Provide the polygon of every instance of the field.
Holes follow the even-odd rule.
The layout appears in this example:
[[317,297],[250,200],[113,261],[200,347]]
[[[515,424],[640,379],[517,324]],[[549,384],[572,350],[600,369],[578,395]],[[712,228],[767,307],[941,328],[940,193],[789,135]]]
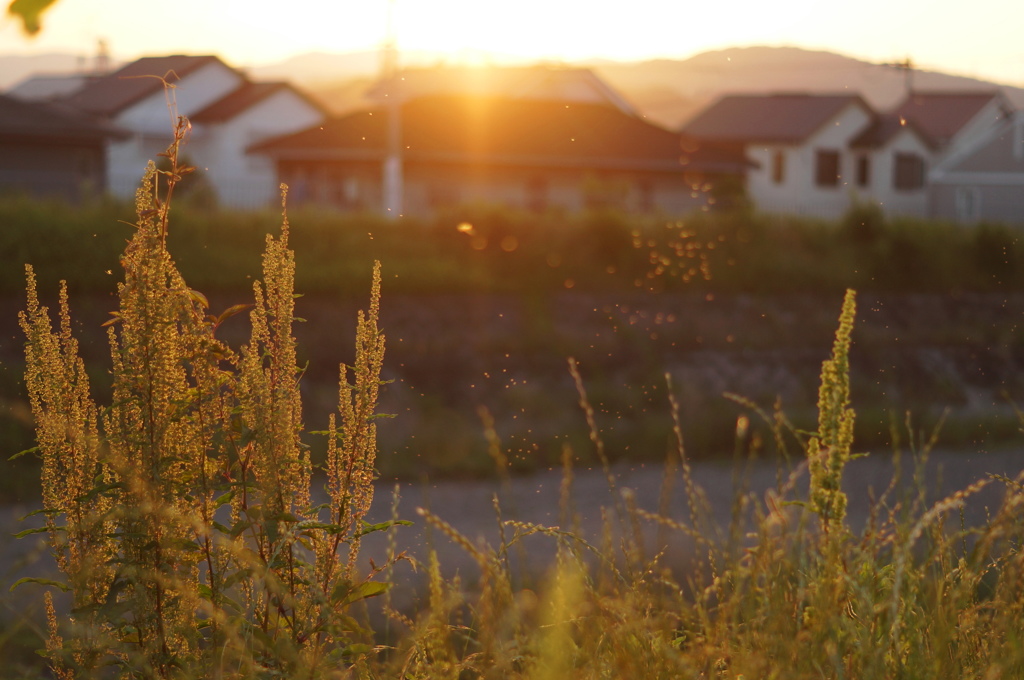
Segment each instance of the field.
[[[41,490],[66,526],[50,525],[79,626],[41,629],[15,616],[0,637],[0,652],[27,678],[41,672],[25,650],[40,645],[56,673],[137,677],[706,677],[1010,678],[1024,670],[1020,552],[1022,487],[1010,462],[942,495],[925,461],[936,441],[975,453],[1015,444],[1021,424],[1013,403],[1022,394],[1019,316],[1024,307],[1024,260],[1015,229],[887,221],[861,208],[837,224],[768,218],[743,212],[699,216],[687,221],[631,220],[612,214],[526,216],[476,206],[420,224],[296,211],[260,266],[265,233],[279,233],[280,215],[234,215],[188,207],[128,226],[124,206],[103,203],[80,210],[13,199],[0,204],[6,249],[35,267],[40,298],[52,308],[58,278],[67,279],[74,322],[51,337],[84,359],[85,373],[61,373],[39,310],[29,314],[30,344],[42,362],[28,388],[76,410],[102,403],[104,446],[94,447],[88,418],[40,432],[40,452],[10,461],[5,498],[31,506]],[[489,477],[508,492],[522,475],[556,469],[558,515],[546,522],[515,511],[514,493],[494,501],[499,533],[481,545],[432,512],[394,511],[413,528],[367,512],[394,479]],[[0,279],[11,330],[4,333],[3,385],[11,453],[33,446],[15,313],[24,307],[25,278],[8,268]],[[846,498],[858,451],[903,451],[905,465],[863,498]],[[727,511],[694,481],[695,459],[736,466]],[[660,504],[619,482],[623,469],[665,465]],[[412,578],[391,531],[428,547],[415,555],[423,590],[419,600],[397,581]],[[602,512],[572,489],[590,467],[612,492]],[[431,543],[452,542],[467,556],[457,578],[434,559]],[[375,259],[383,265],[381,313],[362,317]],[[325,418],[338,402],[337,362],[355,369],[335,422]],[[111,368],[103,324],[113,310],[121,363]],[[743,467],[779,470],[776,483],[745,487]],[[251,298],[252,280],[263,280],[253,316],[217,314]],[[74,546],[90,545],[117,558],[102,564],[85,562]],[[167,409],[132,410],[156,390],[168,390]],[[222,412],[200,396],[212,384],[233,406]],[[132,482],[135,456],[155,456],[143,482]],[[52,477],[73,451],[93,462]],[[376,365],[377,323],[388,341],[384,367]],[[255,476],[238,487],[207,474],[223,464],[228,478]],[[305,494],[325,505],[326,521],[299,500]],[[520,550],[551,558],[526,570]],[[670,560],[661,551],[680,542],[694,548]],[[295,373],[286,390],[259,387]],[[203,342],[157,343],[166,333]],[[138,288],[111,294],[126,275]],[[216,322],[192,315],[203,301]]]
[[[1024,304],[1024,251],[1013,228],[993,224],[970,228],[910,221],[888,222],[867,210],[856,211],[839,223],[773,218],[740,212],[696,216],[684,221],[627,218],[613,213],[529,215],[472,205],[430,221],[385,222],[372,216],[342,216],[310,209],[293,211],[291,242],[296,254],[297,326],[305,398],[314,430],[332,403],[341,338],[350,338],[373,260],[382,262],[383,322],[390,339],[382,408],[398,416],[382,433],[384,477],[493,475],[477,411],[485,406],[496,420],[518,472],[557,465],[564,439],[583,449],[574,389],[565,364],[569,356],[578,360],[599,411],[612,459],[663,460],[670,433],[664,414],[666,371],[675,377],[692,456],[704,458],[730,455],[732,423],[743,409],[722,395],[732,392],[770,410],[778,397],[793,420],[808,428],[814,420],[818,373],[834,328],[834,311],[846,287],[858,289],[861,304],[854,346],[853,394],[859,406],[858,441],[862,447],[888,448],[892,423],[902,424],[908,410],[925,430],[946,413],[943,442],[948,447],[996,446],[1015,440],[1019,428],[1013,406],[1024,393],[1024,348],[1018,328]],[[98,396],[107,388],[105,323],[114,307],[120,255],[131,232],[131,207],[107,202],[79,208],[11,199],[0,202],[3,248],[15,262],[33,263],[43,297],[52,300],[59,279],[68,280],[82,348]],[[185,279],[220,311],[249,299],[252,280],[258,278],[263,238],[281,222],[278,213],[242,215],[193,207],[177,205],[168,242]],[[0,305],[5,331],[0,349],[0,427],[15,452],[32,445],[21,380],[23,357],[14,318],[24,304],[23,273],[13,265],[0,272]],[[0,497],[18,500],[14,492],[33,494],[34,470],[0,479]],[[248,334],[244,315],[227,321],[220,333],[235,343]]]

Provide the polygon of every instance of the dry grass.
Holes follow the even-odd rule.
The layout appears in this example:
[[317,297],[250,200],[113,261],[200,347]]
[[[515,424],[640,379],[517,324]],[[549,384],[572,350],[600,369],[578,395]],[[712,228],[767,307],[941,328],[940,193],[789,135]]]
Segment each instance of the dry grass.
[[[57,331],[38,302],[32,273],[22,325],[27,338],[27,378],[43,470],[42,528],[65,581],[41,584],[71,591],[74,609],[60,621],[47,595],[49,623],[43,655],[58,678],[587,678],[957,678],[1016,678],[1024,675],[1024,485],[1021,478],[989,478],[931,504],[891,488],[875,502],[869,522],[856,533],[848,523],[841,483],[850,457],[855,413],[850,405],[849,350],[855,311],[852,291],[844,302],[832,355],[822,367],[816,431],[800,432],[780,413],[763,413],[776,445],[806,460],[762,499],[741,492],[734,498],[732,519],[725,527],[713,522],[706,497],[692,477],[673,387],[669,386],[668,412],[675,438],[672,463],[680,472],[689,512],[682,517],[643,510],[628,490],[616,494],[599,535],[587,538],[574,531],[572,451],[565,449],[560,526],[503,521],[500,499],[493,503],[502,530],[497,546],[474,542],[427,509],[419,512],[421,524],[466,552],[476,566],[474,581],[443,581],[436,553],[426,559],[428,599],[418,611],[398,612],[386,597],[397,554],[361,573],[357,556],[365,533],[395,530],[399,517],[373,526],[363,520],[373,493],[378,393],[384,346],[377,324],[379,276],[375,277],[370,307],[358,322],[354,365],[341,373],[338,411],[329,421],[325,504],[311,507],[311,463],[304,443],[295,342],[292,333],[295,273],[287,217],[279,237],[267,237],[262,280],[254,286],[250,340],[236,351],[216,336],[219,323],[242,308],[210,315],[204,296],[187,287],[167,249],[169,198],[183,173],[174,146],[167,171],[150,168],[139,194],[136,231],[121,262],[126,272],[110,331],[114,388],[110,406],[94,404],[72,329],[67,295],[62,293]],[[508,557],[539,537],[554,544],[555,555],[544,583],[529,588]],[[652,525],[694,541],[697,558],[688,570],[672,571],[647,531]],[[981,526],[957,526],[957,510],[985,484],[1004,487],[1004,499]],[[582,375],[571,365],[581,407],[610,491],[618,491]],[[762,448],[745,416],[735,424],[738,460]],[[488,428],[488,450],[503,477],[511,464],[496,434]],[[389,623],[360,615],[373,601]]]

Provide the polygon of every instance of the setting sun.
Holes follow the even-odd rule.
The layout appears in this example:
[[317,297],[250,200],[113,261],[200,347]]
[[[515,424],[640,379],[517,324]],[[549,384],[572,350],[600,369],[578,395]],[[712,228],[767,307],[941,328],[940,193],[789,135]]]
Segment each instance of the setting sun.
[[967,14],[952,0],[932,3],[924,14],[916,6],[869,0],[855,7],[801,0],[771,3],[743,0],[728,5],[640,0],[612,7],[574,0],[558,2],[526,0],[516,3],[483,3],[464,0],[378,0],[356,3],[297,0],[278,2],[180,0],[166,5],[116,0],[60,0],[43,17],[44,31],[34,39],[24,37],[11,16],[0,21],[0,53],[70,52],[91,56],[98,39],[105,39],[116,57],[128,59],[144,54],[175,53],[214,53],[241,65],[262,65],[302,53],[372,51],[384,44],[390,22],[404,60],[469,64],[514,60],[569,61],[591,59],[638,60],[658,58],[685,58],[705,50],[748,45],[787,45],[835,51],[874,62],[910,58],[921,67],[978,76],[1003,82],[1024,82],[1024,55],[1016,31],[1024,21],[1024,5],[982,0]]

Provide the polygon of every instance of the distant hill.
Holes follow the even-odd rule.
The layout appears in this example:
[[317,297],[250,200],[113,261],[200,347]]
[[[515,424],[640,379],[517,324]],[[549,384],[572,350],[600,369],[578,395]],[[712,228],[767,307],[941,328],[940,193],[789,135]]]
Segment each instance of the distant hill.
[[278,63],[260,66],[250,67],[245,69],[254,79],[265,80],[287,80],[304,87],[321,86],[359,78],[368,78],[380,69],[380,56],[378,51],[361,51],[341,54],[332,53],[314,52],[297,55]]
[[[684,60],[663,59],[638,62],[618,62],[601,60],[580,64],[591,68],[622,94],[652,122],[675,129],[720,96],[729,93],[809,92],[814,93],[858,93],[879,111],[893,108],[906,95],[907,71],[895,67],[871,63],[829,52],[789,47],[748,47],[706,52]],[[910,75],[913,87],[922,90],[991,90],[1001,87],[1017,107],[1024,108],[1024,89],[999,85],[977,79],[915,69]],[[339,78],[331,85],[324,79],[312,87],[313,94],[332,110],[342,112],[363,105],[361,92],[372,80],[372,69],[357,77]]]
[[[873,107],[884,110],[894,107],[906,94],[906,70],[867,62],[833,53],[788,47],[748,47],[706,52],[685,60],[657,60],[631,63],[597,62],[590,66],[653,121],[675,129],[724,93],[808,92],[813,93],[854,93],[862,95]],[[991,90],[1001,87],[990,82],[971,78],[915,69],[910,75],[914,89],[930,91],[943,90]],[[1024,108],[1024,88],[1002,87],[1016,106]]]
[[[828,52],[789,47],[745,47],[706,52],[684,60],[661,59],[639,62],[594,61],[577,65],[589,66],[653,121],[674,130],[721,95],[728,93],[810,92],[815,93],[859,93],[878,110],[890,109],[905,96],[907,71]],[[373,51],[346,53],[307,53],[278,63],[244,69],[255,79],[264,80],[286,79],[310,91],[330,109],[339,113],[364,105],[363,92],[371,85],[379,67],[379,52]],[[0,91],[33,74],[83,71],[87,66],[84,60],[65,53],[36,56],[0,56]],[[911,74],[913,88],[923,90],[989,90],[1001,87],[1016,106],[1024,109],[1024,89],[998,85],[978,79],[915,69]],[[402,64],[421,66],[443,63],[443,57],[435,53],[418,52],[401,54]],[[515,63],[512,58],[499,55],[485,58],[495,65]],[[464,55],[472,62],[475,55]]]
[[6,90],[32,75],[55,74],[69,74],[82,72],[90,69],[92,65],[91,60],[65,53],[53,53],[38,55],[6,55],[0,54],[0,91]]

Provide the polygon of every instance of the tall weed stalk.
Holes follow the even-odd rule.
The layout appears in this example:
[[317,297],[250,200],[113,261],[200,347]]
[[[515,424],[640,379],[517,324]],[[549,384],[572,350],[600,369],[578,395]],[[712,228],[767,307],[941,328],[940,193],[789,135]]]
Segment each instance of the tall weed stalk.
[[[62,679],[102,677],[108,672],[130,678],[213,677],[321,677],[363,664],[373,648],[368,633],[347,611],[355,602],[384,592],[389,585],[357,571],[360,536],[395,524],[368,526],[363,518],[372,499],[376,409],[385,340],[378,327],[380,268],[373,273],[370,311],[359,316],[354,366],[342,369],[338,421],[330,418],[327,501],[314,507],[311,500],[311,461],[301,438],[303,425],[294,337],[294,257],[288,247],[289,227],[286,213],[279,237],[267,236],[261,280],[254,285],[254,302],[211,315],[206,298],[186,285],[167,249],[172,193],[189,169],[179,163],[179,148],[188,131],[188,121],[179,119],[165,171],[150,163],[136,196],[137,223],[121,261],[125,279],[118,287],[119,307],[109,323],[113,384],[113,402],[102,409],[94,402],[72,330],[66,289],[61,288],[58,330],[52,331],[48,310],[39,303],[33,271],[28,269],[28,303],[19,320],[26,336],[26,376],[42,465],[44,529],[65,582],[52,584],[71,592],[71,626],[58,627],[51,597],[46,596],[51,630],[45,651],[54,675]],[[248,308],[252,329],[249,342],[236,352],[216,336],[221,323]]]
[[[846,293],[831,356],[822,366],[817,430],[806,434],[792,427],[779,409],[764,416],[780,449],[797,440],[807,455],[763,500],[739,491],[728,528],[717,526],[685,452],[678,401],[669,396],[675,439],[667,474],[681,474],[689,518],[667,516],[667,482],[658,513],[616,480],[577,366],[570,364],[593,444],[614,498],[598,541],[561,527],[506,520],[495,497],[501,545],[476,544],[429,510],[419,511],[424,521],[473,558],[481,577],[473,590],[460,577],[445,581],[437,553],[428,554],[426,599],[419,612],[384,611],[406,631],[385,654],[351,612],[352,605],[389,589],[376,575],[391,573],[392,562],[359,572],[360,539],[368,532],[389,529],[401,521],[367,524],[376,449],[376,406],[385,341],[378,328],[379,272],[374,273],[369,311],[359,317],[354,365],[341,368],[338,411],[329,419],[325,501],[312,505],[310,458],[304,444],[294,324],[294,264],[286,215],[279,236],[266,238],[262,281],[254,285],[254,303],[211,315],[205,297],[187,287],[167,250],[170,197],[186,170],[177,158],[188,124],[181,120],[165,171],[150,165],[137,198],[138,223],[122,260],[125,276],[110,327],[114,400],[102,409],[94,401],[72,328],[66,289],[61,288],[57,331],[38,297],[31,269],[21,324],[26,336],[27,382],[42,465],[44,526],[22,533],[46,532],[64,582],[27,579],[70,592],[70,624],[58,625],[57,607],[47,593],[50,630],[44,653],[56,678],[197,678],[587,678],[987,679],[1024,677],[1024,485],[1021,477],[984,479],[928,506],[922,477],[916,499],[879,499],[860,533],[851,528],[842,483],[854,454],[849,357],[855,314],[854,294]],[[508,555],[545,536],[558,547],[546,582],[514,577]],[[983,486],[1002,484],[1005,496],[981,527],[957,526],[949,521]],[[236,351],[216,337],[221,323],[248,308],[252,329],[249,342]],[[572,499],[572,454],[566,446],[560,503],[563,524],[578,526]],[[663,556],[668,531],[694,546],[692,565],[667,564]],[[509,462],[491,425],[487,443],[504,476]],[[745,415],[737,422],[738,447],[743,447],[750,425]],[[643,523],[657,524],[655,551]],[[798,492],[804,472],[810,474],[807,493]]]

